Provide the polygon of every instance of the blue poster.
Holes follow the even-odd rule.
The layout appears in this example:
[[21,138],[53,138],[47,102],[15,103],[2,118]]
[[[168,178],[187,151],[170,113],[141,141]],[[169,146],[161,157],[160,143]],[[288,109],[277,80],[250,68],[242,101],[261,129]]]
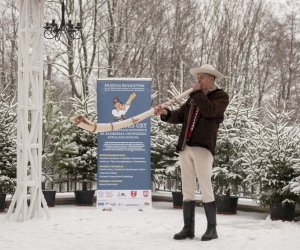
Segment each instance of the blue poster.
[[[151,181],[150,134],[151,130],[150,125],[150,118],[130,126],[114,131],[98,133],[98,147],[97,158],[98,162],[97,179],[97,206],[100,207],[107,205],[112,206],[142,206],[151,204]],[[151,107],[151,79],[126,79],[106,78],[97,81],[97,101],[98,123],[112,123],[121,121],[133,117],[150,109]]]

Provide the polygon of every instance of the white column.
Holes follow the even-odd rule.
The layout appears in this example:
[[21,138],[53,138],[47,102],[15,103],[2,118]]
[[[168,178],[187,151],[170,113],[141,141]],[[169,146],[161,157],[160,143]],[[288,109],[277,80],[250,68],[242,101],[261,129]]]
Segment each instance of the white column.
[[22,221],[35,218],[50,217],[47,205],[43,195],[41,187],[42,165],[42,117],[43,95],[43,32],[44,0],[19,0],[19,24],[18,57],[18,96],[17,119],[17,188],[11,203],[7,214],[9,218],[18,221]]

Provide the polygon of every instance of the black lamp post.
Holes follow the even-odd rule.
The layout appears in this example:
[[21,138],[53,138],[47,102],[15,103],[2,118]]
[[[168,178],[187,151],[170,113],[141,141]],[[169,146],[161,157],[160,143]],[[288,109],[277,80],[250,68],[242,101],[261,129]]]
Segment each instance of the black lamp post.
[[47,39],[55,39],[56,41],[60,40],[63,33],[71,40],[78,39],[81,37],[81,33],[82,27],[80,23],[77,23],[76,27],[72,23],[70,19],[67,24],[65,21],[65,4],[63,0],[60,0],[61,4],[61,8],[62,14],[60,27],[53,19],[51,23],[47,22],[45,26],[44,27],[44,37]]

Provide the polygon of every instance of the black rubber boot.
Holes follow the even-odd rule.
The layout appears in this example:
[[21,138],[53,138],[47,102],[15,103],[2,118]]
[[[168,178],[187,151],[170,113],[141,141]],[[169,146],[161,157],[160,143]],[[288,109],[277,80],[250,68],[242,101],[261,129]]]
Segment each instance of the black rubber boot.
[[195,201],[184,201],[183,204],[183,210],[184,226],[182,230],[178,233],[174,235],[174,239],[179,240],[185,239],[188,238],[194,238],[195,218]]
[[216,206],[215,201],[207,203],[203,203],[204,205],[205,212],[207,219],[207,229],[201,239],[202,241],[206,241],[214,239],[217,239],[218,237],[216,229]]

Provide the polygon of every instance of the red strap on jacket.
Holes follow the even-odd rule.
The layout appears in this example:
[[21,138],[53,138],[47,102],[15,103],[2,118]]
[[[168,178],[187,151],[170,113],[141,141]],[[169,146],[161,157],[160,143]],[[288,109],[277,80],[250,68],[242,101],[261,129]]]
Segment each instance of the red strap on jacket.
[[195,126],[196,120],[197,115],[199,111],[199,108],[195,105],[194,107],[193,105],[192,116],[190,122],[188,126],[187,134],[187,138],[190,138],[192,134],[193,130]]

